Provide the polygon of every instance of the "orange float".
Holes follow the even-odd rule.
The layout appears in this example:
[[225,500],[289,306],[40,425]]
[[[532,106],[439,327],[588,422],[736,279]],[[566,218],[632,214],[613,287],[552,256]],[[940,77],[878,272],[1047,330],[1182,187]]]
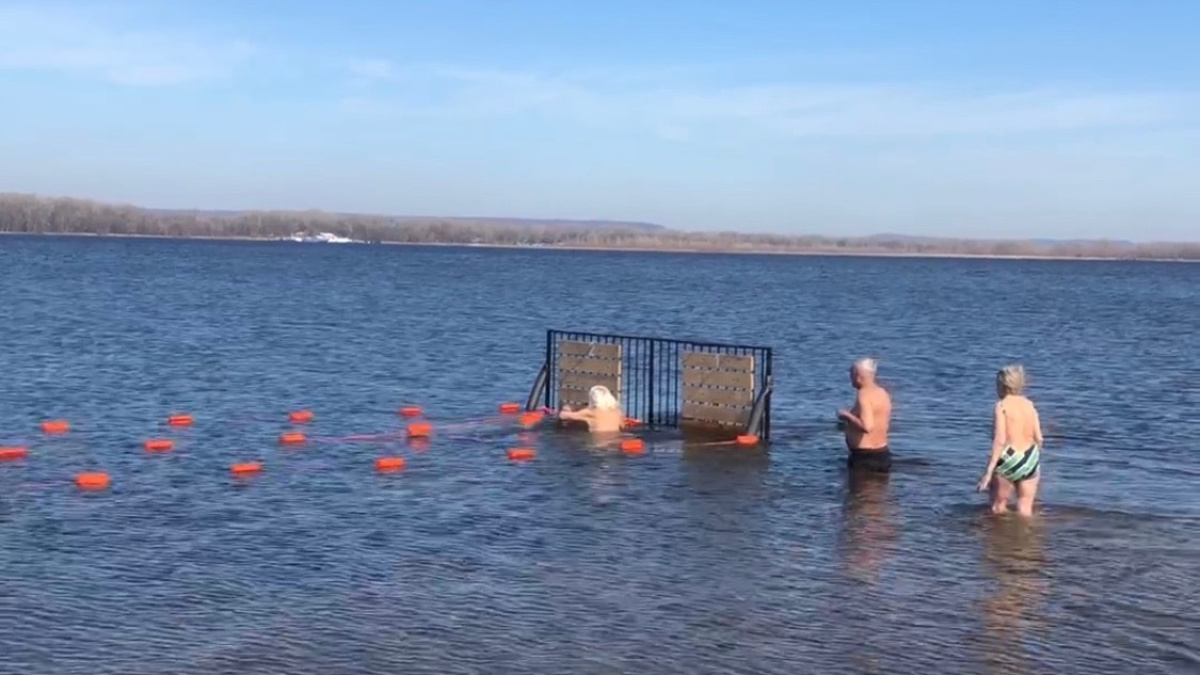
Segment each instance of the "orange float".
[[514,461],[521,461],[533,459],[536,453],[533,448],[512,448],[507,451],[507,458]]
[[177,427],[187,427],[193,425],[194,421],[193,416],[186,414],[176,414],[168,417],[167,422],[168,426]]
[[645,450],[644,442],[638,438],[628,438],[622,440],[620,444],[621,451],[627,454],[641,454]]
[[538,425],[544,419],[544,414],[536,411],[523,413],[520,418],[520,423],[522,427],[528,429]]
[[305,443],[307,439],[304,433],[298,432],[284,432],[279,437],[280,444],[287,445],[297,445]]
[[312,421],[314,418],[314,412],[307,410],[293,411],[289,415],[289,421],[294,424],[305,424]]
[[0,461],[13,461],[26,458],[28,456],[28,452],[27,448],[21,447],[0,447]]
[[755,435],[738,435],[735,440],[736,444],[744,447],[757,445],[759,442],[759,437]]
[[424,422],[416,422],[414,423],[410,423],[407,427],[407,434],[409,438],[428,438],[432,433],[432,425]]
[[421,416],[423,412],[421,408],[416,406],[406,406],[401,408],[397,411],[399,415],[406,418],[413,418]]
[[108,488],[111,482],[108,474],[103,472],[86,472],[76,475],[75,482],[79,488],[89,490],[102,490]]
[[173,441],[168,439],[153,439],[145,441],[144,446],[145,450],[149,452],[164,452],[172,450],[174,446]]
[[397,471],[405,467],[405,459],[401,457],[380,457],[375,462],[376,471],[387,472]]
[[69,432],[70,428],[70,424],[64,420],[47,420],[42,423],[41,426],[42,431],[47,434],[64,434]]
[[521,408],[520,404],[512,402],[507,402],[499,404],[499,412],[503,414],[515,414],[520,412]]
[[230,470],[232,474],[240,476],[255,474],[260,473],[263,468],[261,462],[246,462],[242,463],[235,463],[230,466]]

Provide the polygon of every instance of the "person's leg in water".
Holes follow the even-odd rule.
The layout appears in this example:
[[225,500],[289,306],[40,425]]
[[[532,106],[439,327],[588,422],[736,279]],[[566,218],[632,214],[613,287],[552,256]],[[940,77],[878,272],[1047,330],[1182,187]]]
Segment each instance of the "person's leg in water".
[[1006,513],[1008,509],[1008,503],[1013,491],[1013,484],[1007,480],[995,474],[991,486],[991,511],[995,514],[999,514]]
[[1018,513],[1023,516],[1027,517],[1032,516],[1034,503],[1036,496],[1040,480],[1040,470],[1037,474],[1018,483],[1016,487],[1018,498]]

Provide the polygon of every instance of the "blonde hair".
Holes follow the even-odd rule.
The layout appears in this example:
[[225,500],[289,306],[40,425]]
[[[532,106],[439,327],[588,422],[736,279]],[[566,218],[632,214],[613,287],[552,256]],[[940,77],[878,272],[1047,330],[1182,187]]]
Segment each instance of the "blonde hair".
[[607,387],[600,385],[595,385],[589,391],[589,405],[594,409],[617,409],[620,407],[619,403]]
[[1007,395],[1021,395],[1026,387],[1026,375],[1023,366],[1019,364],[1011,364],[1005,366],[998,371],[996,377],[996,385],[998,393],[1002,396]]

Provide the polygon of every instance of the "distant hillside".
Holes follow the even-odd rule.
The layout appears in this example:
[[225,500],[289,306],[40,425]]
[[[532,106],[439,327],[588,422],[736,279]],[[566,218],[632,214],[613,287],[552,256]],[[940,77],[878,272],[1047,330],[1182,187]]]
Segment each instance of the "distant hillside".
[[1133,243],[1120,241],[970,240],[884,234],[862,237],[761,234],[729,232],[685,232],[645,223],[534,219],[439,217],[404,217],[301,211],[195,211],[151,209],[74,199],[0,194],[0,233],[67,234],[264,239],[286,239],[297,233],[310,235],[329,233],[361,242],[555,247],[589,249],[737,253],[1032,257],[1182,260],[1200,260],[1200,243]]
[[467,227],[479,225],[494,227],[527,228],[575,228],[648,232],[661,232],[669,229],[657,224],[638,222],[598,220],[538,219],[490,217],[393,216],[389,215],[312,211],[279,211],[261,212],[257,211],[158,209],[146,208],[147,212],[164,216],[194,216],[206,218],[233,219],[256,213],[288,213],[304,216],[319,214],[348,219],[385,219],[397,225],[408,225],[438,222]]

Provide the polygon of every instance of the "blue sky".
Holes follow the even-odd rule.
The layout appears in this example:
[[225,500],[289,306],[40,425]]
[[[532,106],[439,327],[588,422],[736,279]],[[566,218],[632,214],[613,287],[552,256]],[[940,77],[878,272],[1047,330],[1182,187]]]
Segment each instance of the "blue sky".
[[0,191],[76,196],[159,207],[299,208],[415,215],[476,215],[639,220],[685,229],[858,235],[882,232],[978,237],[1109,237],[1149,240],[1200,240],[1200,2],[1019,0],[770,1],[400,0],[14,3],[0,0]]

